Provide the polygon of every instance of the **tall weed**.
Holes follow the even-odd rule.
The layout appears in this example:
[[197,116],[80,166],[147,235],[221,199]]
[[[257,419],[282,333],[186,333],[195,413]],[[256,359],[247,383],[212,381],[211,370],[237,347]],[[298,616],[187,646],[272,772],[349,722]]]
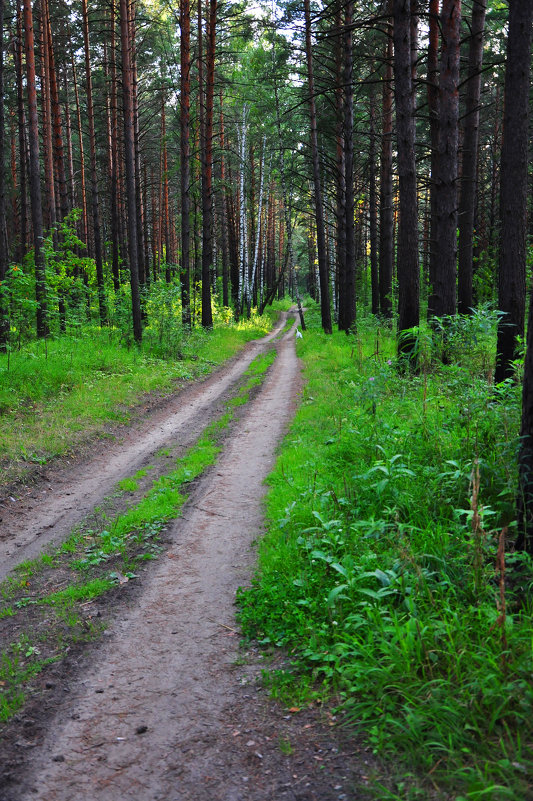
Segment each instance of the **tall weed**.
[[495,389],[481,374],[479,358],[413,376],[396,368],[394,339],[383,330],[376,348],[376,326],[362,323],[355,340],[338,333],[328,338],[315,328],[305,333],[298,346],[305,365],[306,390],[272,476],[267,504],[269,531],[260,546],[260,567],[252,586],[239,592],[240,616],[245,633],[267,645],[287,648],[295,672],[314,676],[316,686],[340,694],[348,721],[364,728],[376,752],[395,752],[427,773],[438,786],[468,798],[525,798],[530,790],[528,776],[533,775],[533,719],[531,598],[524,575],[533,583],[531,563],[514,572],[512,556],[508,557],[503,580],[500,529],[509,525],[508,545],[512,544],[519,402],[519,388],[510,384]]

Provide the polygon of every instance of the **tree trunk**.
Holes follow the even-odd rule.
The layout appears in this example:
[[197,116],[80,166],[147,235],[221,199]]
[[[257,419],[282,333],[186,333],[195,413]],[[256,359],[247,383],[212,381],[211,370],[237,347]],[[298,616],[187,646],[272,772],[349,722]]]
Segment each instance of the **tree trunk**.
[[28,104],[28,131],[30,158],[30,188],[31,208],[34,242],[34,253],[37,307],[36,312],[36,328],[37,336],[41,338],[46,337],[48,333],[47,318],[45,266],[43,243],[43,222],[40,177],[39,136],[37,102],[33,18],[31,0],[23,0],[24,6],[25,46]]
[[119,232],[120,226],[118,200],[118,132],[117,89],[116,44],[116,33],[115,29],[116,21],[115,0],[111,0],[110,11],[110,132],[110,151],[109,155],[110,173],[110,203],[111,225],[112,273],[115,293],[119,292],[120,284],[119,261],[120,248],[119,243]]
[[27,224],[28,219],[27,202],[27,174],[25,124],[22,53],[23,49],[22,30],[22,6],[17,2],[17,16],[15,45],[14,49],[17,90],[17,106],[19,151],[20,203],[19,210],[20,218],[18,247],[15,256],[19,262],[26,255],[28,235]]
[[438,179],[439,118],[438,54],[440,0],[430,0],[429,13],[429,34],[427,84],[427,95],[430,130],[430,225],[429,266],[429,290],[427,316],[431,319],[435,312],[434,288],[438,266],[437,229],[437,198],[436,187]]
[[[142,194],[140,137],[138,87],[136,43],[136,9],[135,0],[129,0],[129,23],[131,50],[132,96],[134,123],[134,158],[136,215],[137,223],[137,252],[139,285],[144,286],[146,279],[146,271],[144,259],[144,228]],[[143,307],[141,304],[141,315],[145,316]]]
[[170,258],[170,240],[169,217],[169,197],[168,174],[168,156],[166,138],[166,130],[165,95],[163,94],[161,100],[161,133],[162,151],[161,155],[162,161],[162,196],[163,214],[161,223],[163,228],[163,237],[165,245],[165,277],[166,283],[171,283]]
[[324,332],[328,334],[332,333],[328,278],[328,269],[325,236],[325,223],[320,175],[320,167],[318,143],[313,64],[312,56],[311,33],[310,0],[304,0],[306,39],[306,52],[308,79],[310,127],[313,173],[316,223],[319,272],[321,292],[321,321]]
[[190,5],[189,0],[180,0],[180,17],[181,39],[180,59],[181,69],[180,124],[181,182],[181,240],[182,244],[181,263],[181,276],[182,323],[185,328],[191,328],[190,289]]
[[68,204],[70,209],[76,208],[76,194],[74,168],[73,148],[72,139],[72,124],[70,108],[70,104],[68,80],[66,69],[63,74],[64,92],[65,131],[66,135],[67,159],[68,171],[67,184]]
[[8,263],[8,250],[6,220],[6,191],[5,158],[6,143],[5,128],[4,85],[4,0],[0,0],[0,351],[6,351],[9,332],[7,300],[3,293],[4,284]]
[[372,314],[378,315],[380,310],[379,303],[378,249],[378,239],[376,183],[376,153],[375,140],[376,136],[375,129],[375,100],[374,91],[371,89],[370,104],[370,137],[369,160],[369,224],[370,246],[371,286],[371,302]]
[[392,28],[389,32],[386,48],[386,63],[383,87],[382,128],[381,161],[380,170],[380,223],[379,276],[380,310],[384,318],[388,320],[392,319],[392,306],[393,246],[393,138],[393,44]]
[[82,239],[88,248],[88,221],[86,192],[85,169],[85,162],[83,134],[80,103],[75,63],[73,51],[71,51],[71,58],[75,99],[80,156],[80,174],[82,217]]
[[120,21],[122,65],[123,105],[124,127],[124,152],[125,164],[129,261],[132,304],[133,332],[135,342],[142,342],[142,327],[139,288],[138,257],[137,214],[135,179],[135,150],[133,80],[131,56],[130,27],[128,13],[128,0],[120,0]]
[[221,185],[220,194],[220,216],[222,247],[222,276],[223,306],[229,306],[229,247],[226,193],[225,158],[225,139],[224,128],[223,97],[221,89],[220,94],[220,181]]
[[479,126],[479,109],[481,89],[481,74],[483,59],[483,44],[486,10],[487,4],[486,0],[478,0],[473,6],[469,43],[468,70],[466,89],[465,114],[462,154],[462,170],[460,187],[458,265],[458,313],[469,314],[474,304],[472,292],[474,221],[476,199]]
[[[264,177],[265,163],[266,137],[263,137],[260,173],[260,183],[258,205],[258,212],[256,229],[255,234],[255,241],[254,256],[252,265],[251,282],[251,291],[250,295],[255,292],[256,277],[260,254],[261,226],[263,202]],[[249,318],[251,312],[250,303],[250,297],[247,312]]]
[[[205,107],[203,117],[203,143],[201,147],[202,161],[202,327],[211,329],[213,325],[211,302],[211,272],[213,268],[213,200],[212,179],[214,80],[217,12],[217,0],[209,0],[209,11],[207,23],[206,82],[205,93]],[[200,8],[202,0],[198,0]]]
[[[343,3],[339,2],[336,7],[335,16],[336,39],[335,44],[335,75],[336,79],[335,100],[336,124],[336,253],[336,280],[337,286],[345,287],[346,279],[346,183],[344,137],[344,101],[342,11]],[[334,318],[338,324],[337,295],[334,280],[331,290]],[[318,301],[320,294],[319,290],[316,297]]]
[[[529,79],[530,52],[533,16],[533,0],[513,0],[510,4],[509,35],[507,47],[507,62],[505,84],[504,150],[502,154],[501,193],[501,239],[500,270],[510,269],[515,258],[517,275],[511,276],[518,283],[525,268],[528,146]],[[530,300],[522,402],[522,416],[520,436],[518,500],[517,505],[518,533],[516,548],[533,555],[533,299]],[[507,364],[503,357],[511,354],[516,342],[512,339],[504,343],[506,350],[498,348],[499,359],[498,365],[504,377]],[[516,332],[516,327],[511,329],[511,335]]]
[[87,5],[87,0],[82,0],[82,15],[86,84],[87,106],[87,117],[89,132],[91,175],[91,189],[93,224],[93,237],[99,307],[100,326],[105,326],[107,319],[107,314],[104,282],[99,197],[97,174],[96,141],[92,87],[92,78],[89,43],[89,25]]
[[46,9],[46,25],[44,33],[47,39],[48,45],[49,76],[53,142],[53,157],[59,192],[59,203],[60,219],[62,220],[67,216],[69,209],[67,190],[62,127],[58,87],[49,10],[48,2],[42,7]]
[[409,0],[394,0],[394,62],[398,172],[399,178],[399,215],[397,257],[398,295],[398,315],[399,353],[405,355],[413,364],[415,360],[414,338],[412,334],[404,334],[419,325],[419,283],[417,193],[415,150],[415,133],[412,82],[410,28],[411,19]]
[[439,140],[437,181],[435,186],[437,213],[436,246],[438,254],[438,268],[435,272],[433,288],[433,311],[436,317],[453,316],[456,312],[457,247],[457,205],[459,94],[458,89],[459,79],[461,4],[460,0],[442,0],[441,27],[442,38],[439,89]]
[[[55,229],[57,219],[56,208],[52,129],[50,89],[49,52],[47,30],[48,2],[44,0],[41,9],[40,44],[41,57],[40,62],[41,99],[42,117],[42,137],[46,204],[45,209],[45,228]],[[54,229],[53,233],[54,245],[57,245],[57,233]]]
[[[339,329],[349,332],[355,324],[356,314],[355,282],[356,274],[356,250],[354,217],[355,211],[354,183],[353,120],[353,66],[352,33],[354,3],[350,0],[345,6],[345,20],[343,38],[344,72],[343,76],[344,88],[344,154],[345,176],[345,243],[346,261],[344,283],[339,285]],[[321,283],[321,293],[323,288]]]
[[238,303],[238,311],[239,317],[242,313],[243,303],[248,305],[249,282],[248,263],[248,227],[246,209],[245,180],[246,137],[247,131],[246,114],[247,108],[245,103],[243,108],[242,123],[240,135],[240,155],[239,178],[239,280]]
[[495,381],[500,382],[514,374],[512,363],[517,357],[517,337],[524,335],[526,264],[526,234],[527,190],[529,86],[531,48],[531,27],[533,0],[512,0],[509,4],[509,26],[505,80],[504,117],[500,178],[500,228],[498,294],[498,307],[504,314],[499,323],[498,330]]

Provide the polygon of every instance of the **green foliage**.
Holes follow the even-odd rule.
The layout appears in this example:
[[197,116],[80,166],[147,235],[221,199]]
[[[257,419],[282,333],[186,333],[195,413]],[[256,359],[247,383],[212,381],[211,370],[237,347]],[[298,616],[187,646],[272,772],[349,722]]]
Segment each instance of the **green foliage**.
[[520,558],[520,568],[508,557],[506,615],[502,616],[496,560],[500,526],[513,524],[517,437],[520,405],[519,388],[510,382],[495,388],[486,379],[484,356],[493,345],[482,314],[478,319],[459,321],[452,337],[453,348],[464,353],[460,365],[438,366],[417,375],[397,371],[393,338],[381,333],[377,347],[375,327],[361,328],[354,345],[344,334],[328,337],[312,329],[297,343],[307,379],[303,400],[271,478],[267,506],[270,528],[260,548],[260,569],[251,588],[239,591],[240,616],[246,634],[267,645],[287,648],[292,660],[291,674],[270,679],[278,694],[301,696],[301,677],[314,677],[310,692],[338,692],[348,718],[362,722],[376,752],[396,751],[443,787],[463,792],[463,798],[519,799],[527,796],[527,775],[532,772],[533,696],[528,678],[533,668],[531,607],[532,565]]

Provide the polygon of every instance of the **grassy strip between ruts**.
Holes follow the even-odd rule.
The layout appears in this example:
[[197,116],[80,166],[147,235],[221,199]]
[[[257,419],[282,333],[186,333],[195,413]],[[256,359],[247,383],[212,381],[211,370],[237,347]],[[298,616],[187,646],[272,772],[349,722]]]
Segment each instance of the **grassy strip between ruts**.
[[512,382],[495,387],[480,374],[480,362],[469,357],[452,366],[424,363],[419,375],[405,374],[395,362],[393,337],[370,320],[361,322],[358,336],[322,335],[312,310],[306,316],[312,327],[297,344],[307,381],[303,399],[271,477],[267,506],[270,529],[260,547],[259,570],[252,587],[239,591],[240,616],[244,632],[269,648],[284,647],[291,667],[264,676],[274,694],[290,705],[314,698],[340,698],[346,721],[364,733],[378,754],[395,756],[398,776],[375,790],[378,799],[435,798],[504,801],[531,798],[533,769],[533,669],[531,600],[532,562],[504,549],[501,531],[513,518],[519,390]]
[[20,477],[32,465],[46,463],[50,458],[70,452],[75,445],[91,436],[105,432],[105,425],[114,422],[127,422],[131,408],[148,392],[171,392],[178,381],[188,381],[206,374],[236,353],[249,340],[266,335],[272,326],[272,318],[279,311],[274,310],[262,317],[252,314],[251,319],[232,324],[223,324],[208,332],[197,329],[188,334],[182,334],[176,347],[165,359],[147,348],[127,347],[111,329],[94,329],[82,331],[78,337],[63,336],[55,340],[33,342],[17,352],[0,355],[0,485]]
[[[7,722],[24,704],[33,678],[51,663],[61,660],[73,644],[93,639],[101,633],[104,619],[95,614],[94,602],[113,592],[113,606],[120,600],[117,596],[137,575],[138,570],[161,551],[160,537],[169,522],[178,517],[187,497],[183,490],[217,459],[222,435],[232,421],[235,408],[247,402],[251,390],[261,383],[275,356],[275,350],[255,358],[245,373],[246,380],[227,404],[227,410],[204,430],[198,441],[176,465],[175,469],[154,480],[146,495],[123,513],[109,519],[104,516],[98,529],[82,526],[56,551],[20,565],[15,576],[0,584],[0,635],[7,643],[0,655],[0,722]],[[121,483],[123,492],[136,492],[137,482],[147,472],[143,470]],[[8,638],[16,630],[16,639]]]

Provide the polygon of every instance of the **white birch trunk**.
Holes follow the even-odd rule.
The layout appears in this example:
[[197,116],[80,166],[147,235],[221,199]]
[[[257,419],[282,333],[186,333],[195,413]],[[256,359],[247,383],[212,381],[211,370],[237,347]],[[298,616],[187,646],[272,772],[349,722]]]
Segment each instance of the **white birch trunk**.
[[245,189],[245,166],[246,144],[246,112],[247,108],[245,104],[243,108],[242,124],[240,135],[240,210],[239,217],[240,251],[239,288],[239,312],[242,307],[243,300],[248,305],[249,290],[248,271],[248,253],[247,230]]

